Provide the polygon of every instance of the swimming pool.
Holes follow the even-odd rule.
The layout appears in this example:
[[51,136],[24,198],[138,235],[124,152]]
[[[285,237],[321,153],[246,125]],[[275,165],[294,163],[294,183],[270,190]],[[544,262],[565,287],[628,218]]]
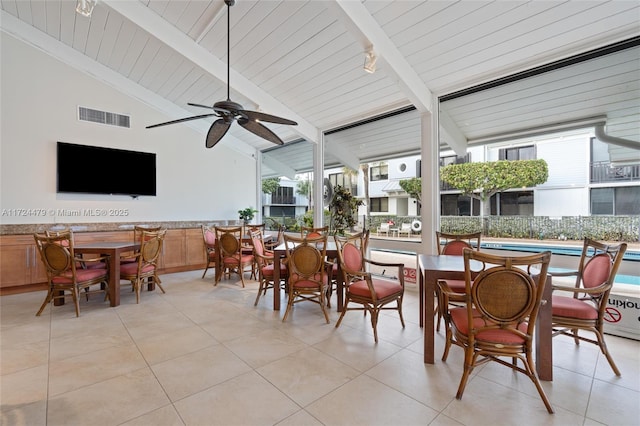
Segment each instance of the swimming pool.
[[[549,250],[552,254],[568,256],[573,256],[580,257],[582,250],[582,246],[556,246],[541,244],[523,244],[508,242],[485,242],[481,244],[481,248],[495,250],[503,250],[527,252],[537,252]],[[615,279],[615,283],[629,285],[640,286],[640,271],[637,275],[623,274],[618,273]],[[639,262],[637,270],[640,270],[640,251],[626,251],[623,260],[633,262]],[[398,253],[400,254],[415,255],[415,252],[399,250],[393,250],[376,248],[373,250]],[[550,270],[558,272],[572,270],[565,268],[558,268],[551,267]]]
[[[575,256],[580,256],[582,251],[582,246],[555,246],[540,244],[531,245],[523,244],[499,242],[485,242],[481,244],[481,248],[503,250],[507,250],[529,252],[537,252],[549,250],[553,254]],[[628,261],[636,261],[640,262],[640,251],[633,251],[627,250],[623,256],[623,260]]]

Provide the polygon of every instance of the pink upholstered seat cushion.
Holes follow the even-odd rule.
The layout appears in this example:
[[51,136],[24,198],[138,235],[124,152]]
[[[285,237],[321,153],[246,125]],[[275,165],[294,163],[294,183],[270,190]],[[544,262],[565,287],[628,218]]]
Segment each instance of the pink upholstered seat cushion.
[[[512,345],[522,344],[526,341],[519,336],[506,330],[498,329],[491,329],[493,330],[482,331],[475,336],[476,340],[480,341],[498,343]],[[451,319],[458,331],[465,335],[469,333],[468,325],[467,308],[457,308],[450,310]],[[487,320],[483,320],[478,313],[477,318],[474,314],[473,326],[479,328],[490,324]],[[524,323],[521,323],[518,328],[520,331],[525,332],[527,331],[528,324]]]
[[[399,283],[380,279],[373,278],[372,283],[377,299],[382,299],[399,292],[402,292],[402,287]],[[361,280],[353,283],[348,287],[348,290],[351,294],[362,297],[371,297],[371,293],[365,280]]]
[[[106,278],[107,274],[106,269],[80,269],[76,271],[76,276],[77,282],[82,282],[91,280],[102,277]],[[63,275],[52,278],[53,283],[58,284],[72,284],[72,275],[71,270]]]
[[[222,262],[226,265],[224,266],[234,265],[238,265],[238,259],[233,257],[225,257]],[[244,253],[241,257],[241,262],[244,264],[249,264],[253,262],[253,255],[245,254]]]
[[586,302],[570,297],[556,295],[552,295],[552,315],[556,316],[574,318],[589,320],[594,320],[598,318],[598,312],[594,306]]
[[209,258],[209,260],[213,261],[217,259],[217,253],[213,252],[209,252],[208,254]]
[[[317,281],[313,281],[305,279],[301,279],[294,282],[291,278],[289,284],[294,286],[296,288],[315,288],[319,287]],[[328,284],[327,277],[328,276],[324,276],[323,279],[325,285],[327,285]],[[319,273],[315,278],[320,279]]]
[[[125,264],[122,264],[121,267],[120,272],[121,270],[121,275],[133,275],[137,274],[138,267],[138,263],[129,263]],[[154,266],[152,265],[146,265],[142,268],[142,272],[145,273],[150,272],[154,270]]]

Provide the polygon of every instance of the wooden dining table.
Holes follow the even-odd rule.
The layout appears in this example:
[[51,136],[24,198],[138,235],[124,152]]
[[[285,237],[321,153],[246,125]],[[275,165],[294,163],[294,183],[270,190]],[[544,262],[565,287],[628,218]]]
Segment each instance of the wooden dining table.
[[[426,255],[418,254],[419,275],[420,323],[424,332],[424,363],[435,364],[434,350],[435,344],[435,293],[438,279],[453,279],[464,280],[464,256],[444,255]],[[552,381],[553,377],[552,352],[552,312],[551,295],[552,289],[551,276],[548,274],[542,298],[542,302],[538,314],[537,325],[535,331],[535,358],[537,374],[541,380]]]
[[[282,243],[273,249],[274,255],[274,283],[280,283],[280,264],[282,258],[286,257],[286,252],[287,250],[286,243]],[[337,311],[341,313],[344,303],[344,284],[342,274],[339,263],[336,275],[337,289]],[[338,255],[337,247],[335,241],[327,241],[326,253],[326,257],[337,261]],[[280,310],[280,285],[274,285],[274,289],[273,310]]]
[[[137,250],[140,248],[140,243],[131,241],[125,242],[114,242],[106,241],[102,242],[101,241],[79,244],[74,246],[74,252],[80,254],[97,254],[109,256],[109,283],[108,281],[109,288],[110,306],[114,307],[120,305],[120,258],[121,254]],[[153,287],[153,282],[148,285]]]

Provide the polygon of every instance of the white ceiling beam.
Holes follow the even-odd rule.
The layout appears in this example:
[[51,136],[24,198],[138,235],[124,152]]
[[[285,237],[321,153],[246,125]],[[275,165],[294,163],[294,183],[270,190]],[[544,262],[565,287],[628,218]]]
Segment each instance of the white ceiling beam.
[[468,145],[467,139],[457,125],[445,110],[440,110],[438,119],[439,119],[440,140],[445,143],[459,156],[464,156],[466,153]]
[[[227,64],[196,43],[192,39],[170,24],[139,1],[102,0],[101,4],[105,4],[113,10],[144,30],[157,39],[225,84],[227,84]],[[235,91],[241,94],[260,106],[261,110],[271,114],[285,117],[295,121],[299,124],[291,128],[301,136],[310,141],[317,143],[318,129],[302,117],[271,96],[249,80],[231,68],[230,73],[230,80],[234,83],[232,87]]]
[[360,1],[346,0],[337,0],[326,3],[329,10],[334,12],[336,16],[353,36],[363,45],[363,57],[366,50],[372,47],[378,58],[383,60],[386,66],[385,71],[395,78],[397,83],[403,92],[420,112],[431,112],[433,107],[433,95],[424,82],[411,66],[395,45]]
[[341,163],[347,167],[352,169],[358,171],[360,167],[360,159],[350,150],[346,149],[336,141],[330,142],[325,139],[325,151],[339,159]]
[[268,168],[276,172],[278,176],[284,176],[294,181],[297,172],[294,168],[276,159],[275,159],[273,155],[267,155],[262,153],[263,168]]

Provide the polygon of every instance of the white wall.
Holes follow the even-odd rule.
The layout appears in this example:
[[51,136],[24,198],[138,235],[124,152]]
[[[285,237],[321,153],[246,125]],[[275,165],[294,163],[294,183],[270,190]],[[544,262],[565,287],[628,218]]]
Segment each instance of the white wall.
[[[237,210],[256,205],[256,165],[254,159],[221,145],[209,150],[204,147],[205,136],[181,124],[146,130],[147,125],[179,118],[164,116],[146,105],[0,31],[1,53],[1,85],[0,206],[3,214],[0,218],[2,224],[42,223],[125,222],[237,219]],[[135,199],[125,196],[56,194],[56,141],[157,153],[157,196]],[[131,115],[131,125],[129,129],[77,121],[77,106]],[[128,211],[128,216],[82,217],[61,217],[50,212],[61,209],[119,209]],[[128,173],[133,180],[141,170],[119,170],[118,164],[95,164],[98,173]],[[18,209],[36,209],[45,211],[45,216],[17,213]]]
[[588,190],[584,188],[564,188],[562,189],[552,189],[548,190],[542,189],[538,189],[534,190],[534,216],[549,216],[553,217],[568,216],[589,216],[588,194]]

